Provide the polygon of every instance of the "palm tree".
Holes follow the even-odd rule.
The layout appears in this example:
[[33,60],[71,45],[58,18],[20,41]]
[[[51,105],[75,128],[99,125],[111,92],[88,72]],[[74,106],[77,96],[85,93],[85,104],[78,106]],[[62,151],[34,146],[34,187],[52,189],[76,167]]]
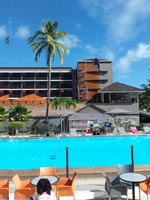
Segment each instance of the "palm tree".
[[144,92],[143,93],[139,95],[139,106],[141,110],[146,110],[144,111],[150,112],[150,103],[149,105],[150,99],[150,79],[148,79],[148,83],[146,84],[142,84],[141,87],[146,91]]
[[58,97],[54,97],[52,103],[52,108],[56,110],[58,109],[59,106],[60,108],[60,98]]
[[66,109],[70,109],[71,105],[72,106],[74,110],[76,107],[77,102],[76,99],[68,98],[66,98],[65,103],[65,107]]
[[29,109],[23,105],[19,104],[14,107],[10,107],[9,112],[9,117],[10,121],[21,121],[25,122],[23,121],[28,121],[32,119],[31,110],[27,110]]
[[[77,102],[76,100],[69,97],[55,97],[52,102],[52,108],[56,110],[59,108],[60,111],[63,107],[64,108],[67,110],[69,110],[71,107],[72,106],[74,110],[76,107]],[[62,131],[62,125],[63,113],[62,115],[63,111],[60,115],[60,119],[61,133]],[[68,118],[67,116],[66,120],[66,122]],[[66,112],[67,114],[67,111]],[[65,126],[66,128],[66,125]]]
[[64,61],[64,54],[68,54],[68,50],[59,40],[67,36],[67,33],[65,32],[57,32],[58,22],[54,22],[53,24],[50,20],[44,20],[39,30],[31,37],[29,37],[28,41],[31,45],[32,51],[36,51],[35,57],[35,61],[38,61],[42,52],[46,51],[46,63],[48,67],[49,71],[48,76],[48,84],[47,97],[46,116],[46,122],[48,122],[49,105],[50,101],[50,97],[51,79],[51,66],[52,58],[54,61],[54,55],[55,57],[56,53],[59,55],[60,61],[62,64]]
[[60,110],[63,108],[67,109],[68,111],[72,105],[73,109],[77,108],[76,107],[77,101],[76,100],[69,97],[55,97],[52,102],[52,106],[56,111],[59,107]]
[[25,122],[31,120],[32,118],[31,112],[33,111],[29,110],[28,109],[26,106],[19,104],[17,104],[14,108],[13,106],[9,108],[9,125],[8,123],[9,130],[9,134],[13,135],[15,133],[21,128],[23,128],[25,126]]
[[0,121],[6,121],[8,118],[8,111],[5,110],[5,107],[0,106]]
[[3,122],[8,120],[8,116],[10,115],[8,115],[8,111],[6,111],[5,107],[1,106],[0,106],[0,128],[2,128],[4,124],[5,123]]

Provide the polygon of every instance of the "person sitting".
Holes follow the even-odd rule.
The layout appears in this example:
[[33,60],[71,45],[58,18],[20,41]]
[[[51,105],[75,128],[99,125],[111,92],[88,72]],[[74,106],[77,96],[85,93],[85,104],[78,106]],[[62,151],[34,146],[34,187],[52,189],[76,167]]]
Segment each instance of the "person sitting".
[[59,127],[55,127],[54,130],[54,134],[57,135],[61,132],[60,131]]
[[103,126],[101,127],[100,128],[100,134],[105,134],[105,127]]
[[52,198],[51,192],[52,188],[51,187],[50,181],[49,180],[45,178],[42,178],[38,181],[37,186],[37,195],[36,193],[33,197],[33,200],[53,200],[54,198],[53,196]]

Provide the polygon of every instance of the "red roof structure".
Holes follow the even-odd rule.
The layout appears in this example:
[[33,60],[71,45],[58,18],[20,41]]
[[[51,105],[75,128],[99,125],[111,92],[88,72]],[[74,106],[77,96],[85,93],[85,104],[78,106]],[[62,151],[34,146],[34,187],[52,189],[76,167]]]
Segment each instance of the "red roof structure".
[[8,105],[9,103],[9,94],[1,96],[0,97],[0,105]]
[[18,104],[18,103],[23,104],[27,104],[34,105],[32,104],[36,105],[41,104],[46,104],[46,102],[47,100],[43,98],[42,97],[35,94],[31,94],[24,96],[20,98],[16,99],[12,101],[12,104]]

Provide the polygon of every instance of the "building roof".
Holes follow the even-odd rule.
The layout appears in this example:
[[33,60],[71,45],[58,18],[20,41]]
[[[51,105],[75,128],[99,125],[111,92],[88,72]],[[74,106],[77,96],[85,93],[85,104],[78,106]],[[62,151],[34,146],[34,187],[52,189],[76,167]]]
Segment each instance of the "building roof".
[[70,119],[68,120],[94,120],[101,119],[105,120],[112,119],[112,116],[111,116],[107,114],[99,113],[100,114],[94,113],[96,114],[86,113],[76,113],[78,114],[74,114],[68,118]]
[[140,113],[140,115],[150,117],[150,112],[145,111],[141,110],[139,111]]
[[74,113],[73,115],[69,117],[69,120],[89,120],[104,119],[112,119],[112,116],[106,113],[105,112],[105,111],[97,107],[92,104],[88,104],[90,105],[87,105],[77,111],[75,115]]
[[17,99],[13,100],[12,103],[13,104],[19,103],[24,104],[45,104],[46,103],[46,99],[43,98],[35,94],[29,94],[31,95],[27,95]]
[[[85,62],[89,63],[94,62],[92,61],[96,58],[89,58],[91,59],[87,59],[78,61],[78,63],[83,63],[81,62],[85,63]],[[104,59],[101,59],[97,58],[100,63],[112,63],[112,61]]]
[[105,110],[101,109],[101,108],[96,106],[93,104],[88,104],[84,106],[76,111],[78,113],[85,113],[90,114],[88,113],[93,114],[105,113]]
[[9,94],[1,96],[0,97],[0,101],[9,101]]
[[[48,67],[22,67],[16,66],[18,67],[0,67],[0,73],[6,73],[11,72],[16,73],[20,72],[18,73],[48,73]],[[52,72],[70,72],[74,69],[71,67],[52,67]]]
[[4,104],[2,105],[6,104],[9,104],[9,93],[8,95],[4,95],[0,97],[0,104]]
[[139,108],[137,103],[133,104],[127,104],[129,103],[125,104],[113,104],[115,103],[111,104],[107,104],[103,103],[105,104],[93,103],[95,104],[91,104],[96,108],[100,110],[98,111],[102,113],[103,110],[103,113],[106,113],[113,109],[117,108],[125,110],[128,110],[132,112],[129,114],[134,115],[139,115]]
[[[20,66],[7,66],[7,68],[5,67],[0,66],[0,71],[3,69],[7,69],[5,70],[10,69],[30,69],[34,71],[34,70],[41,69],[46,69],[47,71],[48,67],[47,66],[39,67],[25,66],[26,67]],[[72,69],[72,67],[54,67],[50,68],[53,70],[57,70],[58,68],[58,70],[67,69]]]
[[126,93],[133,92],[141,93],[145,91],[139,88],[128,85],[122,83],[116,82],[113,83],[99,90],[98,93],[102,93],[115,92],[128,92]]

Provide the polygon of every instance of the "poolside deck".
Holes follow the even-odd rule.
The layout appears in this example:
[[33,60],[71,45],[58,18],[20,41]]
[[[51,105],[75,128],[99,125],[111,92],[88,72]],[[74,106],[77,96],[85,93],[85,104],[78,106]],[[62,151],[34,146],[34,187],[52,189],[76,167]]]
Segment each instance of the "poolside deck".
[[[76,200],[103,200],[104,198],[105,193],[104,186],[105,181],[103,176],[102,175],[103,172],[105,172],[110,176],[114,175],[118,172],[116,167],[94,167],[92,168],[73,168],[69,169],[69,175],[73,174],[74,170],[75,171],[79,174],[78,175],[76,182]],[[0,179],[7,178],[9,179],[10,185],[10,199],[8,200],[14,200],[14,193],[15,187],[12,181],[12,176],[17,173],[20,175],[22,180],[27,178],[31,178],[36,176],[39,174],[39,170],[33,170],[35,169],[31,170],[1,170],[0,173]],[[150,175],[150,165],[144,165],[139,166],[135,166],[135,171],[138,172],[142,173],[146,175]],[[65,176],[66,174],[66,169],[62,168],[64,169],[57,169],[57,172],[59,176]],[[139,199],[139,190],[137,186],[135,189],[135,193],[136,199]],[[128,188],[128,199],[131,200],[132,198],[132,190]],[[146,200],[147,196],[142,192],[141,193],[141,200]],[[61,200],[71,200],[74,198],[70,197],[61,197]]]
[[[106,197],[105,200],[109,200],[108,199],[106,195],[104,187],[105,182],[104,178],[100,177],[101,176],[95,176],[97,177],[89,178],[81,178],[77,177],[76,183],[75,188],[76,186],[76,193],[75,191],[76,200],[104,200],[104,197]],[[11,181],[10,183],[10,195],[9,200],[14,200],[14,192],[15,188],[13,183]],[[139,189],[136,185],[135,190],[135,195],[136,199],[139,199]],[[130,189],[128,189],[128,200],[131,200],[132,198],[132,190]],[[141,191],[141,200],[147,200],[147,195],[145,194]],[[64,200],[73,200],[73,197],[62,197],[59,199]],[[55,198],[55,194],[53,191],[52,195],[54,196],[54,200],[57,198]],[[125,196],[123,198],[124,200],[126,199]],[[115,198],[114,200],[116,200]]]

